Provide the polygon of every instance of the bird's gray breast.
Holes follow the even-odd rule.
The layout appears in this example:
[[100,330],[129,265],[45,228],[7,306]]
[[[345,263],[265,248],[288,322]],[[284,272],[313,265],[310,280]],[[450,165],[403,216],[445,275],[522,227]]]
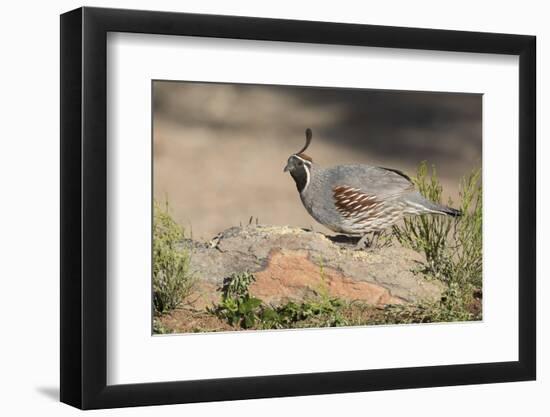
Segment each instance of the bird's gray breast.
[[321,169],[318,168],[311,172],[311,176],[309,184],[300,194],[301,200],[305,208],[314,219],[328,228],[336,232],[343,232],[339,219],[339,214],[334,203],[331,189],[333,181],[329,170]]

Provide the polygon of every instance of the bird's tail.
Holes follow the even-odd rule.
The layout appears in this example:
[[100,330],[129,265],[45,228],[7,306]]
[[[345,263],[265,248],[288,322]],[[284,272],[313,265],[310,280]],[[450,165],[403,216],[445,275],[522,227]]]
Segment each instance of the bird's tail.
[[453,217],[457,217],[462,216],[462,211],[440,204],[429,201],[419,194],[412,196],[406,200],[407,205],[407,209],[406,211],[410,214],[435,214],[448,215]]
[[462,211],[451,207],[440,205],[438,205],[440,213],[454,217],[458,217],[462,216]]

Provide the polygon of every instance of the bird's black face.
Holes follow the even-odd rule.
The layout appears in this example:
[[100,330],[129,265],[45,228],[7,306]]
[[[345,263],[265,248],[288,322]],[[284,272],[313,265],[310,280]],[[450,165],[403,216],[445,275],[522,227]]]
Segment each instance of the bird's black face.
[[301,158],[296,155],[292,155],[287,159],[287,164],[284,169],[284,172],[289,172],[292,174],[293,171],[300,170],[300,171],[304,170],[304,166],[305,160]]
[[289,172],[293,178],[295,182],[299,192],[303,192],[309,183],[310,177],[311,163],[312,162],[298,155],[291,155],[288,160],[283,172]]

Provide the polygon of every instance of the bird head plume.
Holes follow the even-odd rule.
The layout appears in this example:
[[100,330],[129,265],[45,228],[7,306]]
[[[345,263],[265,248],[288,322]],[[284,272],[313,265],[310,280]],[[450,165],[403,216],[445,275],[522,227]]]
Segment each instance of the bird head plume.
[[302,157],[307,160],[312,161],[312,159],[307,155],[303,153],[308,148],[311,143],[312,139],[312,130],[308,127],[305,132],[306,140],[306,142],[304,146],[301,150],[294,154],[294,155]]
[[289,172],[295,181],[299,192],[301,192],[305,190],[309,184],[311,176],[311,170],[313,159],[304,153],[312,142],[312,130],[308,127],[305,132],[306,142],[303,148],[299,151],[293,154],[288,158],[287,163],[284,169],[284,172]]

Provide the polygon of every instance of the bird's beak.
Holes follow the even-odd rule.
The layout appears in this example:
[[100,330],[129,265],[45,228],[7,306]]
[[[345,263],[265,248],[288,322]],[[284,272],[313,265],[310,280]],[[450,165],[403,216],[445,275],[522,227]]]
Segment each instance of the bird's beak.
[[289,167],[288,164],[284,167],[283,172],[285,172],[289,171]]

